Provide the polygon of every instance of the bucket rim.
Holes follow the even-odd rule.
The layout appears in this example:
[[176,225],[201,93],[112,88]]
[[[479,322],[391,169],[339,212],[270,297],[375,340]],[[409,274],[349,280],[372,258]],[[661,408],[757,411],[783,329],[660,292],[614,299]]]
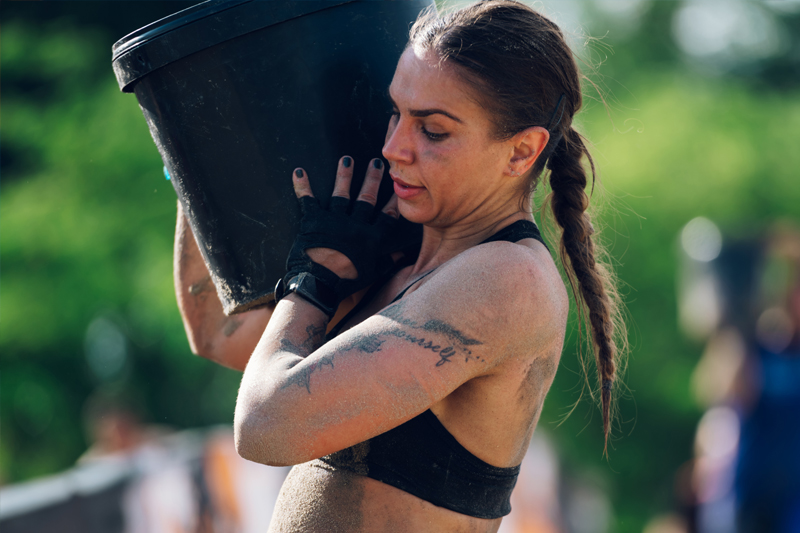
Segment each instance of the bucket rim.
[[[364,0],[321,0],[309,1],[287,0],[206,0],[151,23],[128,34],[112,46],[112,66],[122,92],[133,92],[133,85],[151,72],[190,55],[229,40],[301,17]],[[217,16],[227,11],[238,12],[238,16],[228,16],[228,20],[220,27],[221,20]],[[265,5],[275,6],[272,10],[260,9]]]
[[122,37],[112,45],[112,62],[132,49],[138,46],[185,25],[243,4],[251,2],[254,0],[206,0],[145,25]]

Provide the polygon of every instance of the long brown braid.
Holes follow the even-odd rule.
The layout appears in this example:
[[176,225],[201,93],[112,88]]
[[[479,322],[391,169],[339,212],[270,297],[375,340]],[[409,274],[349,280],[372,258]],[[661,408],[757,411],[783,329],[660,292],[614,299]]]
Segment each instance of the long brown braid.
[[439,16],[434,11],[421,16],[411,29],[409,46],[419,52],[432,51],[444,62],[455,66],[455,72],[473,88],[494,122],[496,139],[507,139],[532,126],[543,126],[550,132],[550,140],[530,172],[524,200],[528,201],[547,165],[552,193],[547,198],[555,219],[562,230],[559,254],[570,284],[582,324],[588,323],[598,374],[605,441],[607,446],[611,423],[613,392],[615,388],[618,363],[625,346],[626,330],[620,316],[619,298],[611,271],[597,259],[600,250],[593,237],[594,229],[587,211],[589,200],[585,190],[588,182],[583,160],[584,155],[591,168],[594,187],[595,167],[583,138],[572,126],[574,116],[582,106],[581,77],[577,65],[560,29],[547,18],[521,3],[511,0],[485,0],[462,9]]
[[612,390],[615,382],[619,349],[615,338],[624,327],[620,322],[619,300],[613,280],[613,276],[603,264],[597,261],[597,248],[592,236],[595,231],[588,214],[589,198],[586,193],[587,177],[582,162],[584,155],[589,162],[594,178],[594,163],[580,134],[570,127],[548,162],[550,171],[549,181],[552,192],[548,198],[553,215],[562,230],[559,254],[570,282],[579,310],[588,315],[600,383],[600,393],[603,415],[603,425],[606,442],[610,431]]

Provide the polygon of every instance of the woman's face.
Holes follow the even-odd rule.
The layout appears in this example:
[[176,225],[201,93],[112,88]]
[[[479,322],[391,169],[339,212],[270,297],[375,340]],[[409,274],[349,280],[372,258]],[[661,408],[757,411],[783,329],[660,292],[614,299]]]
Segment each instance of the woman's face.
[[389,124],[383,155],[388,160],[401,214],[409,220],[437,227],[465,224],[483,217],[494,209],[503,207],[513,195],[512,187],[508,187],[507,171],[514,147],[507,141],[496,141],[491,137],[492,125],[488,113],[477,103],[473,90],[457,77],[450,66],[441,63],[432,55],[418,57],[410,47],[400,58],[389,92],[394,106],[394,114]]

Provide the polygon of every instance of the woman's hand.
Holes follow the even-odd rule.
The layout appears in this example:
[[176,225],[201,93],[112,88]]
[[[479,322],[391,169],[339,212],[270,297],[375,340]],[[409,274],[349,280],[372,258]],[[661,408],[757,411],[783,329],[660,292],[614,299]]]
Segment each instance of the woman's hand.
[[[346,155],[339,162],[334,190],[329,210],[324,210],[313,195],[307,175],[302,169],[297,169],[293,176],[294,187],[300,203],[302,214],[300,230],[287,260],[287,274],[276,289],[276,298],[280,299],[286,291],[295,290],[330,316],[343,299],[370,285],[393,266],[391,258],[385,251],[384,242],[398,219],[397,200],[394,196],[372,222],[373,214],[384,167],[380,159],[372,159],[359,195],[351,207],[349,193],[353,172],[353,159]],[[303,284],[302,290],[297,287],[299,283]]]

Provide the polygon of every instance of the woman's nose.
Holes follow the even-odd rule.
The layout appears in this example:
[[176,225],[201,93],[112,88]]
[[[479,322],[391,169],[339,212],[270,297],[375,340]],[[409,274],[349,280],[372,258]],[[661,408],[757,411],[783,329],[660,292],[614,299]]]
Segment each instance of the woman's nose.
[[405,123],[398,117],[394,117],[390,120],[382,153],[384,157],[391,162],[398,162],[408,164],[413,161],[413,153],[409,142]]

